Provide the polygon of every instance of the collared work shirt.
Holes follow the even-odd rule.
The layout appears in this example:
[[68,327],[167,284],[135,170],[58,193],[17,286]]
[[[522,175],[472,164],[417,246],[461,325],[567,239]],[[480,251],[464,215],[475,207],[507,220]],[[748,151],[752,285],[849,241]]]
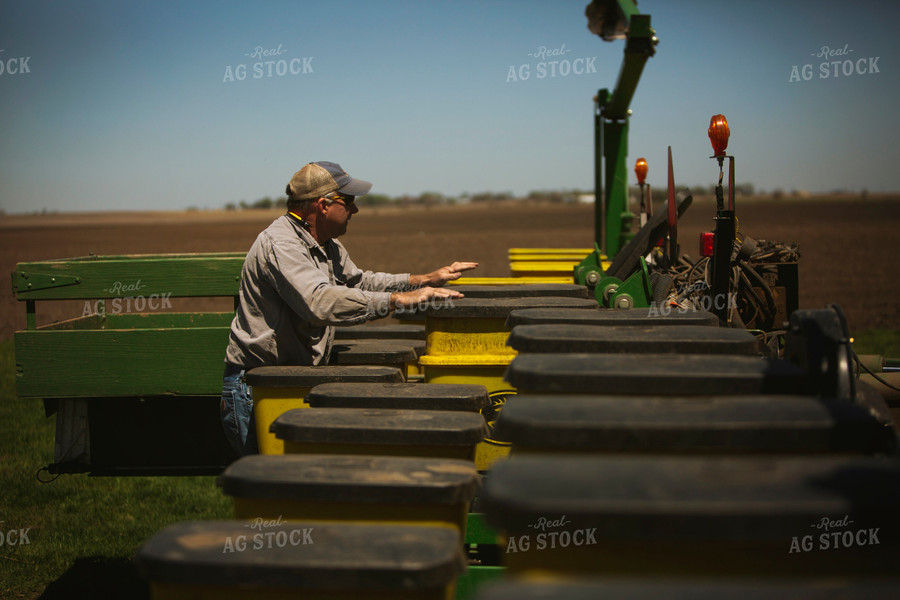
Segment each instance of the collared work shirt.
[[332,239],[322,246],[296,221],[284,214],[259,235],[247,255],[242,269],[238,308],[232,323],[229,343],[226,352],[226,361],[250,369],[260,366],[285,365],[318,365],[327,363],[334,335],[334,325],[351,325],[389,315],[390,291],[401,289],[409,283],[409,274],[392,274],[363,271],[354,264],[342,244]]

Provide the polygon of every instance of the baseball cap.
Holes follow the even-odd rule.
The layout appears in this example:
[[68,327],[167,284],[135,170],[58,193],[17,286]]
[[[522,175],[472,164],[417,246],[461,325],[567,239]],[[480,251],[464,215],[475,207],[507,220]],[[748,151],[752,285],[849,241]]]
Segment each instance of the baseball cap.
[[373,184],[363,180],[353,178],[337,163],[325,161],[310,162],[293,175],[288,185],[288,189],[293,197],[299,200],[312,199],[320,197],[333,192],[338,192],[351,196],[361,196],[369,192]]

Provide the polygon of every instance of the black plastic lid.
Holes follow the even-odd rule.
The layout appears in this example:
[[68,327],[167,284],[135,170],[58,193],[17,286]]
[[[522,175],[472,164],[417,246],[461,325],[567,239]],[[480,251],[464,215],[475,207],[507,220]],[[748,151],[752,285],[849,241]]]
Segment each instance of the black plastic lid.
[[758,343],[756,338],[747,330],[701,326],[667,327],[645,326],[594,326],[562,324],[537,324],[533,325],[519,325],[513,328],[507,344],[519,352],[532,353],[536,352],[553,353],[591,352],[604,353],[670,353],[743,355],[754,356],[758,354]]
[[803,394],[806,386],[805,374],[801,368],[782,360],[737,356],[653,354],[535,354],[517,355],[506,370],[505,379],[522,393],[553,392],[586,393],[611,393],[627,395],[690,395]]
[[345,502],[375,504],[456,504],[471,501],[481,483],[474,462],[457,459],[377,456],[343,455],[288,454],[284,455],[248,455],[232,463],[216,480],[225,494],[234,497],[266,499],[300,500],[314,502]]
[[405,590],[443,588],[466,569],[458,534],[453,528],[347,523],[297,522],[251,528],[251,523],[236,521],[202,521],[181,523],[167,527],[154,535],[139,549],[135,560],[143,576],[153,582],[239,586],[252,588],[285,587],[312,590],[400,589]]
[[452,299],[442,304],[435,304],[424,309],[420,312],[428,317],[440,317],[447,318],[454,317],[505,318],[514,310],[529,308],[573,309],[593,310],[597,308],[596,300],[588,298],[549,297],[483,298],[470,298]]
[[416,360],[418,356],[411,344],[406,344],[397,340],[369,340],[361,341],[341,340],[333,343],[329,360],[329,365],[369,365],[406,363]]
[[727,580],[668,579],[638,580],[618,578],[614,580],[572,578],[556,581],[537,581],[533,579],[519,579],[508,577],[501,582],[485,584],[472,600],[549,600],[553,599],[580,600],[614,599],[619,600],[759,600],[843,600],[852,599],[881,600],[892,597],[900,597],[900,579],[879,581],[875,579],[848,581],[842,578],[825,581],[821,579],[772,580],[754,579]]
[[480,500],[490,526],[513,536],[533,531],[540,517],[567,529],[595,528],[596,540],[734,541],[740,543],[763,540],[783,544],[786,560],[792,536],[826,533],[815,528],[825,519],[846,521],[852,530],[879,527],[884,553],[895,552],[900,519],[900,460],[894,458],[815,456],[748,456],[712,457],[641,455],[519,455],[494,464]]
[[278,438],[286,441],[310,443],[371,444],[392,444],[434,446],[457,446],[474,445],[481,441],[487,433],[487,426],[482,415],[470,412],[413,409],[407,410],[363,408],[301,408],[287,411],[278,417],[270,426],[270,430]]
[[252,386],[273,387],[313,387],[322,383],[333,382],[400,382],[404,380],[403,375],[399,368],[383,366],[332,366],[276,366],[258,367],[247,372],[245,378],[248,384]]
[[564,297],[587,298],[591,297],[587,286],[572,284],[557,284],[547,283],[545,284],[481,285],[453,285],[451,289],[458,291],[468,298],[509,298],[532,297]]
[[433,410],[451,410],[473,412],[479,412],[490,404],[486,386],[476,384],[404,383],[328,383],[319,385],[312,389],[306,397],[306,402],[313,407],[350,408],[428,409]]
[[897,436],[889,424],[882,423],[863,407],[843,400],[823,399],[806,396],[714,396],[674,397],[564,395],[518,395],[508,399],[494,427],[494,434],[516,446],[524,446],[534,450],[557,450],[614,453],[626,452],[727,453],[767,452],[800,453],[847,452],[866,454],[892,452],[896,446]]
[[361,325],[345,326],[335,328],[335,340],[388,339],[417,339],[424,340],[426,335],[424,325],[414,324],[391,324],[387,325],[375,324],[365,324]]
[[561,309],[557,310],[542,308],[528,308],[511,311],[507,321],[507,327],[512,328],[519,325],[532,324],[549,324],[614,325],[625,326],[632,325],[659,326],[680,325],[719,326],[719,319],[711,312],[693,309],[664,311],[647,308],[617,309],[598,309],[594,311],[588,311]]

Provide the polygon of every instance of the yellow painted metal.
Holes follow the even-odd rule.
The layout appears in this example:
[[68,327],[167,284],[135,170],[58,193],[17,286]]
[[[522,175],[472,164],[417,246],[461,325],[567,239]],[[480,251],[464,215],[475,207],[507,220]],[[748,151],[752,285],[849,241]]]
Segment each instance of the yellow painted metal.
[[[479,384],[485,386],[493,402],[491,407],[482,411],[491,431],[501,408],[507,397],[516,393],[515,389],[503,379],[506,369],[514,355],[449,355],[431,356],[427,354],[420,357],[420,361],[425,369],[425,383]],[[480,471],[488,470],[495,461],[509,455],[510,443],[495,440],[489,435],[475,447],[475,467]]]
[[561,262],[577,264],[584,260],[584,255],[566,254],[520,254],[514,255],[510,254],[509,259],[510,263],[521,262]]
[[430,364],[422,360],[429,356],[431,361],[435,356],[457,356],[484,355],[513,358],[517,352],[505,344],[509,336],[509,331],[505,326],[505,318],[448,317],[444,318],[428,317],[426,321],[426,354],[419,358],[420,365]]
[[280,587],[262,587],[258,588],[191,584],[179,584],[152,582],[150,586],[152,600],[295,600],[300,597],[306,600],[453,600],[455,596],[455,584],[438,589],[412,590],[387,589],[383,590],[302,590]]
[[573,276],[570,272],[568,276],[550,276],[528,277],[465,277],[446,283],[450,286],[457,285],[516,285],[539,284],[572,284],[574,280]]
[[252,390],[259,454],[284,454],[284,442],[268,431],[270,425],[281,415],[289,410],[300,408],[310,408],[304,399],[311,389],[310,387],[281,388],[254,386]]
[[574,254],[579,255],[583,258],[587,254],[594,252],[594,248],[509,248],[508,250],[509,256],[524,254],[542,254],[546,255],[559,254]]
[[234,518],[241,520],[255,521],[259,519],[266,521],[334,522],[388,525],[411,525],[437,527],[453,527],[461,537],[465,535],[469,503],[463,502],[452,504],[416,504],[396,503],[374,504],[362,502],[320,502],[284,499],[233,497]]
[[[574,268],[580,261],[571,262],[537,261],[517,261],[510,264],[510,269],[512,277],[561,277],[567,274],[569,277],[568,283],[574,282]],[[604,270],[608,268],[611,263],[608,261],[601,261]]]
[[430,445],[412,444],[373,444],[309,443],[286,440],[284,444],[284,454],[311,454],[385,456],[397,456],[456,459],[475,461],[475,445],[467,446]]

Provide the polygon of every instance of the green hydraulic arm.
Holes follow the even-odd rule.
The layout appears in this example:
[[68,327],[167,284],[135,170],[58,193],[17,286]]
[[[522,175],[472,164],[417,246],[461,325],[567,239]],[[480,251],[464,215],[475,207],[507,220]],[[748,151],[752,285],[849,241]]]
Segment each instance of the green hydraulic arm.
[[611,261],[628,240],[622,231],[630,229],[631,218],[627,210],[627,147],[629,107],[647,59],[654,54],[658,40],[650,24],[650,15],[639,13],[634,0],[594,0],[586,9],[590,30],[608,41],[625,37],[626,41],[623,61],[614,90],[602,89],[597,93],[595,109],[595,251],[574,269],[577,283],[592,285],[602,276],[601,249]]

